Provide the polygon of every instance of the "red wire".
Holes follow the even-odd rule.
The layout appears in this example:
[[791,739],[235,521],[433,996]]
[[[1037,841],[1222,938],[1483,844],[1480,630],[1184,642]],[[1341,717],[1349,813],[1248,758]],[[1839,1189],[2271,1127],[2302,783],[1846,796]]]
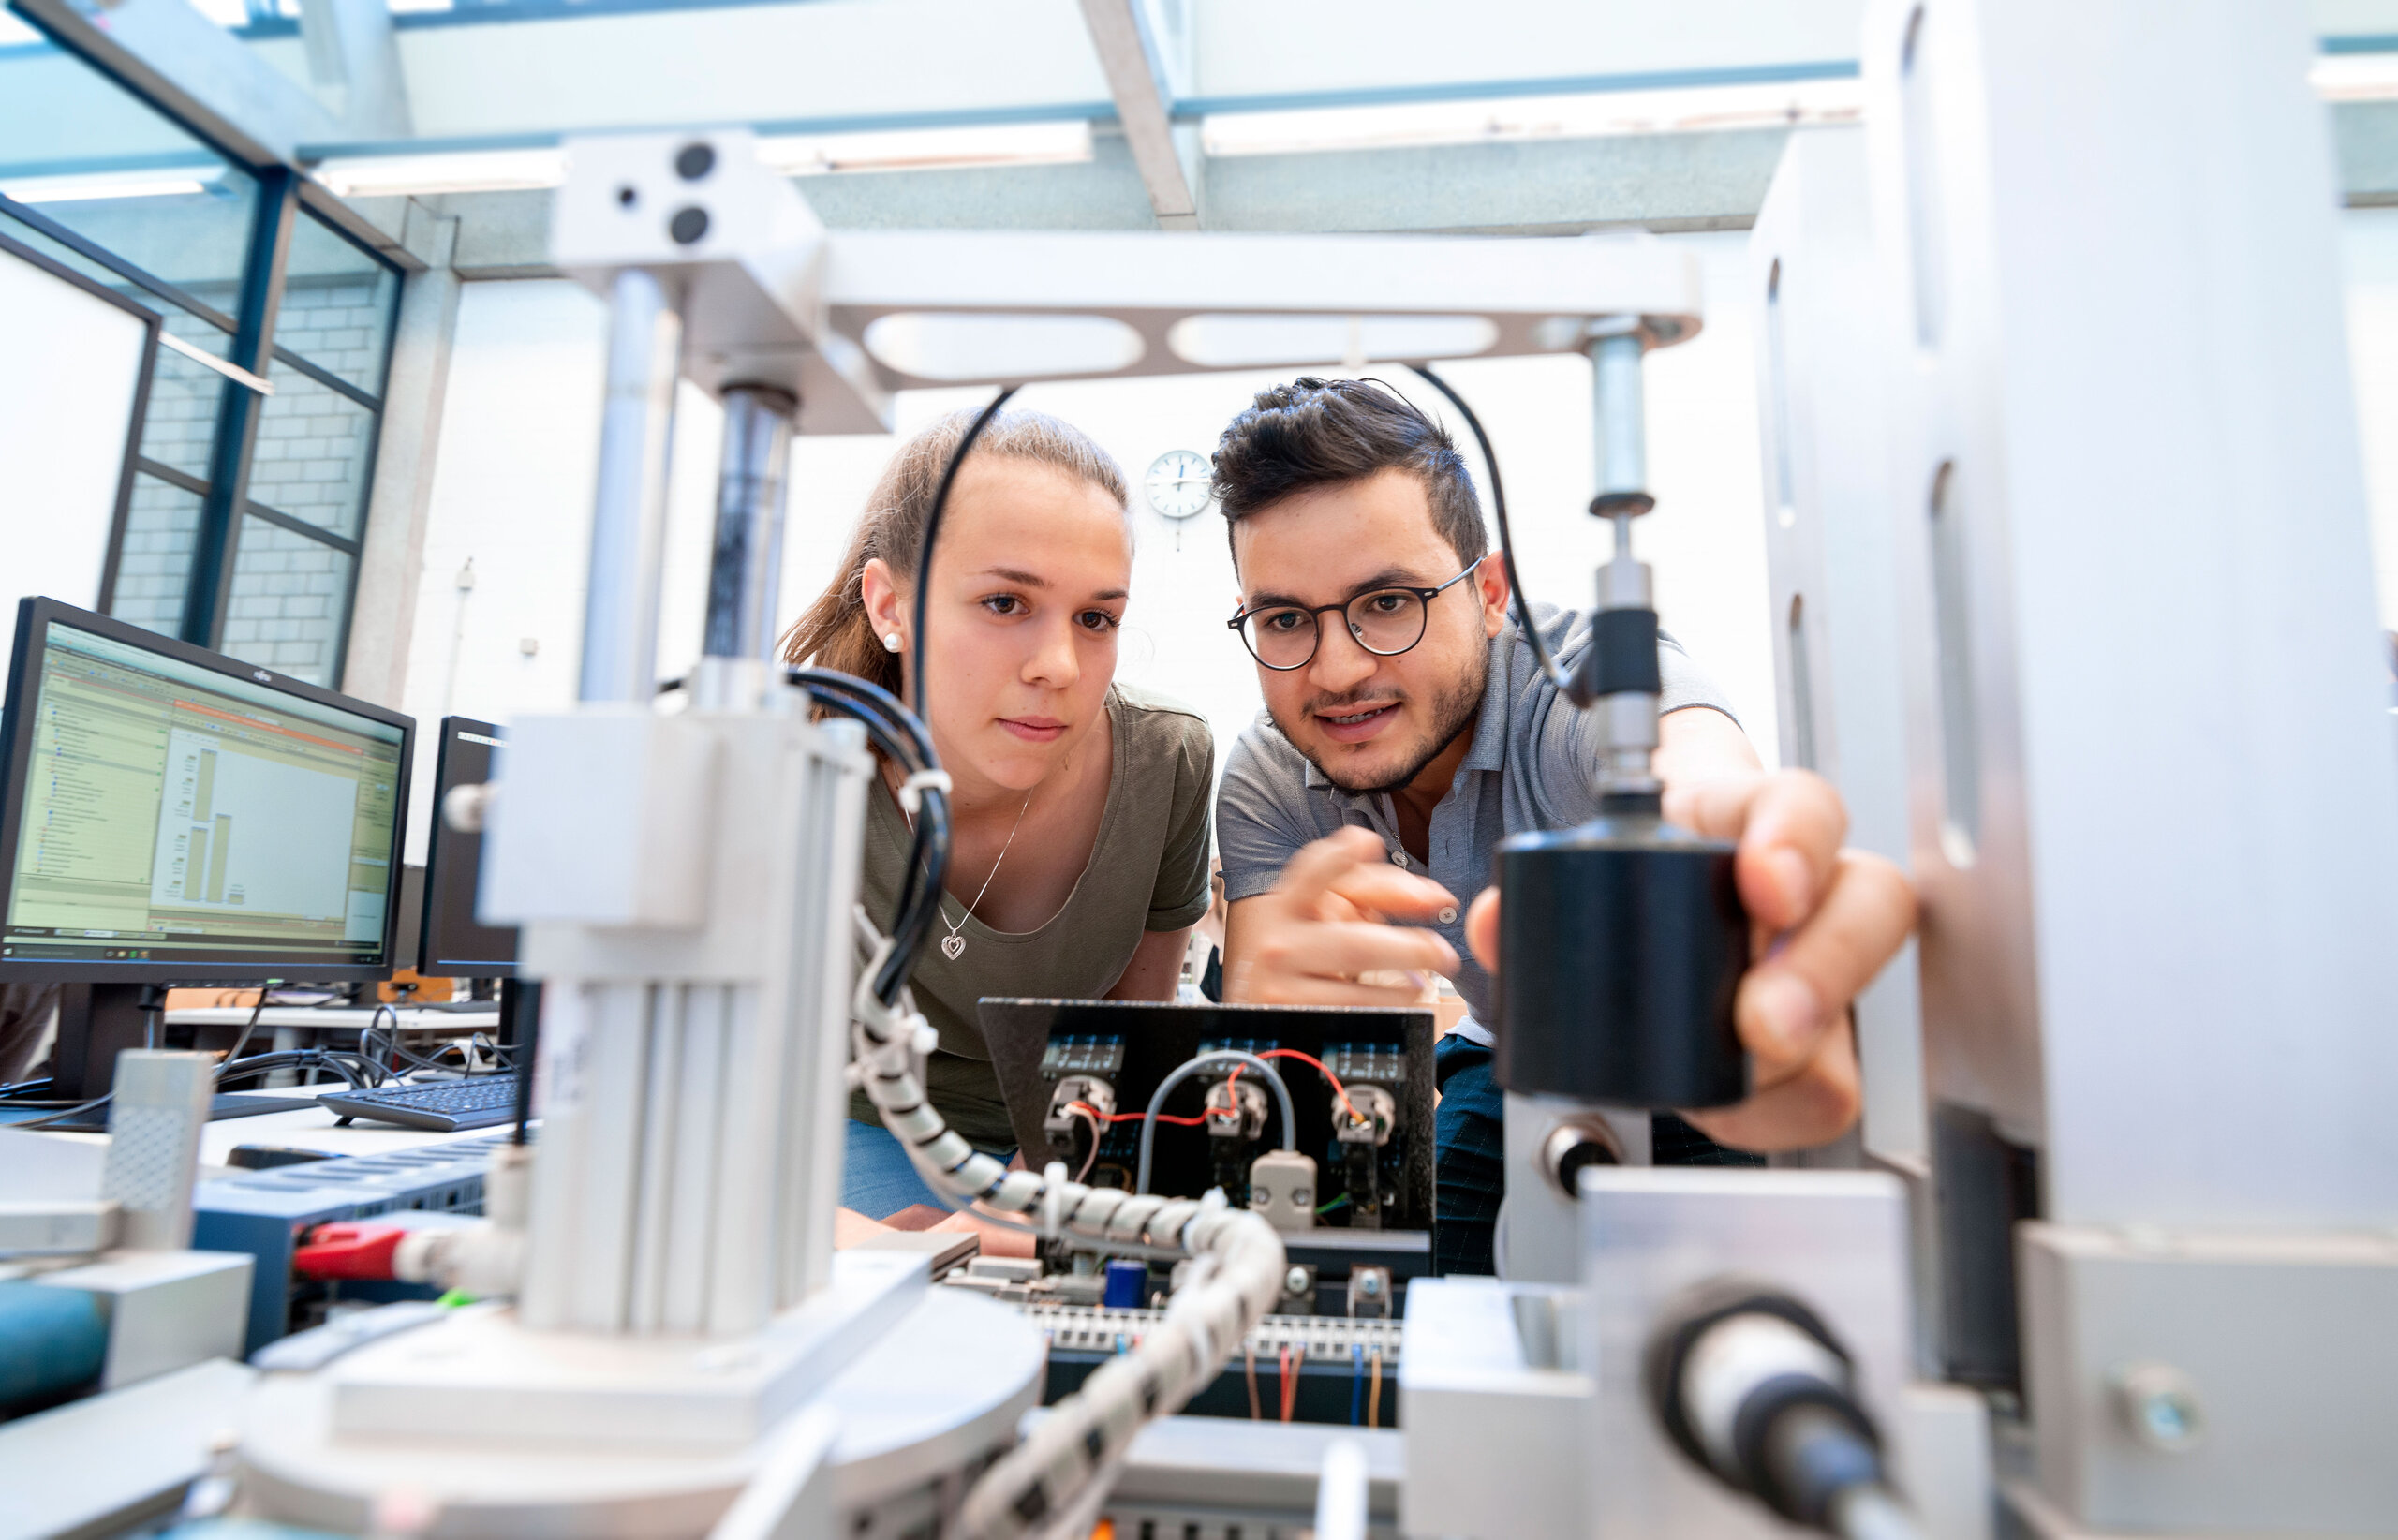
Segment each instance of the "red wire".
[[1285,1343],[1280,1349],[1280,1420],[1287,1423],[1292,1420],[1295,1408],[1296,1385],[1292,1374],[1292,1347]]
[[[1124,1113],[1103,1116],[1087,1103],[1077,1102],[1068,1104],[1070,1110],[1079,1110],[1110,1124],[1126,1121],[1139,1120],[1144,1115],[1140,1113]],[[1158,1122],[1198,1127],[1206,1121],[1205,1117],[1186,1117],[1160,1114]]]
[[1266,1059],[1286,1058],[1296,1059],[1317,1070],[1329,1084],[1344,1113],[1353,1120],[1359,1120],[1359,1116],[1350,1102],[1340,1082],[1321,1060],[1301,1051],[1283,1048],[1264,1050],[1258,1057]]

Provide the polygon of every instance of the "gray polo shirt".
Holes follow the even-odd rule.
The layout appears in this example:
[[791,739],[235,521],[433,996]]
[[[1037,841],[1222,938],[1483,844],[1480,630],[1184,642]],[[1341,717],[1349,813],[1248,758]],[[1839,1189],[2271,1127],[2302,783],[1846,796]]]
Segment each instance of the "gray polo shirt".
[[[1463,907],[1490,881],[1496,844],[1524,830],[1569,828],[1596,816],[1600,746],[1594,715],[1575,709],[1543,675],[1511,619],[1490,644],[1489,683],[1466,759],[1429,820],[1428,869],[1404,852],[1388,793],[1352,794],[1338,788],[1285,738],[1263,711],[1232,748],[1218,793],[1217,836],[1229,901],[1252,897],[1272,888],[1288,860],[1303,846],[1352,824],[1378,833],[1394,863],[1428,876],[1460,899],[1458,921],[1435,927],[1453,944],[1463,964],[1456,984],[1478,1024],[1491,1020],[1491,980],[1471,955],[1463,936]],[[1725,700],[1671,637],[1661,638],[1662,711],[1704,705],[1732,715]],[[1561,666],[1569,674],[1590,644],[1588,614],[1534,604],[1533,620]],[[1470,1025],[1468,1033],[1488,1042],[1488,1032]]]

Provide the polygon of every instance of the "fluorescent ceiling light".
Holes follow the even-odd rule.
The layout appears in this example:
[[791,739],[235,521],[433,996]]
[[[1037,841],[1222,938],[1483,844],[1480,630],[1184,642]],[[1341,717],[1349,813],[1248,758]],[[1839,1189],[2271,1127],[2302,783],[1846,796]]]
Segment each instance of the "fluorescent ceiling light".
[[784,135],[762,137],[756,141],[759,158],[771,169],[792,175],[864,170],[887,170],[1079,162],[1092,158],[1092,135],[1088,121],[846,133],[811,136]]
[[925,379],[953,380],[1110,375],[1138,363],[1147,350],[1141,334],[1124,322],[1107,317],[1074,315],[999,315],[902,312],[880,316],[866,327],[862,339],[867,351],[889,367]]
[[1470,356],[1487,351],[1498,339],[1497,326],[1487,318],[1474,316],[1360,316],[1251,314],[1207,314],[1184,318],[1170,328],[1169,348],[1184,361],[1205,367],[1238,367],[1340,362],[1361,366],[1368,360],[1423,360]]
[[146,170],[135,171],[65,174],[0,181],[0,194],[23,204],[38,204],[205,194],[211,190],[222,172],[216,168],[201,170]]
[[1784,82],[1267,112],[1209,114],[1201,124],[1206,154],[1223,156],[1554,139],[1593,138],[1852,122],[1861,115],[1863,89],[1858,80],[1846,79]]
[[311,169],[316,179],[335,194],[345,198],[542,189],[559,186],[565,176],[565,151],[552,147],[328,158]]
[[2309,70],[2309,81],[2320,99],[2332,102],[2398,99],[2398,53],[2319,56]]

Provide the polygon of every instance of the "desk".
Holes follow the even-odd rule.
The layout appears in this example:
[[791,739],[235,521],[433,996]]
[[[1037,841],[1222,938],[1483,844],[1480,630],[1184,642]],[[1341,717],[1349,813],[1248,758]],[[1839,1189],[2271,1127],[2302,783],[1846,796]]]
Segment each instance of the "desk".
[[[204,1181],[229,1175],[228,1161],[230,1150],[238,1145],[289,1146],[342,1156],[380,1154],[458,1140],[484,1139],[506,1129],[487,1128],[448,1133],[380,1124],[357,1123],[346,1128],[337,1126],[337,1115],[319,1106],[210,1122],[201,1130],[198,1179]],[[109,1134],[36,1131],[54,1139],[106,1145]],[[348,1088],[337,1084],[265,1093],[284,1097],[320,1095]]]

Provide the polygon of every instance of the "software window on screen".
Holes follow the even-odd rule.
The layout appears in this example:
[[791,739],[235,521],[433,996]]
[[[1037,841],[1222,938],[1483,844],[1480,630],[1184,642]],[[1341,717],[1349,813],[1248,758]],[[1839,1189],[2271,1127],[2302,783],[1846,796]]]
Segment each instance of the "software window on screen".
[[34,734],[5,945],[7,956],[153,960],[320,952],[326,963],[373,961],[380,955],[403,740],[401,729],[52,622],[32,710]]

